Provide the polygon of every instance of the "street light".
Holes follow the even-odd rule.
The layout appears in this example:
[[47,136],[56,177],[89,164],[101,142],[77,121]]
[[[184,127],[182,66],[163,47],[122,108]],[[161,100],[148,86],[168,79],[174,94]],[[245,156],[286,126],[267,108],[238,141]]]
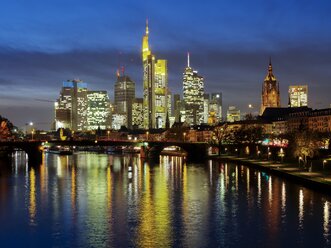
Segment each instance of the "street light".
[[323,170],[324,170],[326,162],[327,162],[327,160],[323,160]]
[[31,139],[33,142],[34,129],[32,129],[31,134]]
[[110,131],[111,130],[108,130],[107,133],[107,138],[109,141]]
[[149,131],[146,131],[146,140],[149,140]]
[[183,136],[183,141],[185,142],[186,131],[185,133],[184,131]]
[[300,163],[302,159],[302,157],[300,155],[298,159],[299,161],[299,166],[300,168]]

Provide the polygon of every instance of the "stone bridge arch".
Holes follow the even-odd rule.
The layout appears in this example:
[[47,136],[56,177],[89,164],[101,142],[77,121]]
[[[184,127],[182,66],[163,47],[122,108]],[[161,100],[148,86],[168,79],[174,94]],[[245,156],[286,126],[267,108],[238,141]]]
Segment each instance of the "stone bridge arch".
[[208,144],[206,143],[200,143],[178,142],[149,142],[149,147],[147,157],[152,160],[156,162],[159,162],[159,157],[162,151],[167,147],[174,146],[179,147],[187,153],[186,160],[187,162],[196,163],[204,163],[207,158],[208,154]]

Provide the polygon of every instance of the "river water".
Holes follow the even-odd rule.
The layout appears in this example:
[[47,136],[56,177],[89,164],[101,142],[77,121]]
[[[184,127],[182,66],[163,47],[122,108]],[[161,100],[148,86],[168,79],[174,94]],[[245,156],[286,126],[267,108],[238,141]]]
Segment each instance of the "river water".
[[121,156],[87,153],[80,153],[69,156],[45,154],[42,165],[28,166],[23,153],[16,153],[13,163],[1,162],[0,167],[0,247],[310,247],[331,247],[330,225],[331,219],[331,197],[282,179],[239,164],[208,161],[203,165],[186,164],[180,157],[162,156],[159,165],[150,165],[134,155]]

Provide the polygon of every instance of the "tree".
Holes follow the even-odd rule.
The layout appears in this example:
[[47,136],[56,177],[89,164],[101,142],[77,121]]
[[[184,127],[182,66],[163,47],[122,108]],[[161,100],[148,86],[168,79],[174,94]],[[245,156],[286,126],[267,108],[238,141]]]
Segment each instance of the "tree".
[[289,137],[289,149],[295,158],[296,157],[302,157],[305,164],[307,163],[307,157],[311,158],[318,154],[318,150],[321,143],[321,139],[318,134],[318,133],[307,130],[302,130],[304,131],[298,131],[290,134]]
[[222,145],[226,143],[229,143],[231,135],[231,134],[229,131],[228,124],[224,124],[222,125],[216,126],[213,131],[211,140],[210,142],[212,146],[214,146],[218,147],[218,154],[220,157]]

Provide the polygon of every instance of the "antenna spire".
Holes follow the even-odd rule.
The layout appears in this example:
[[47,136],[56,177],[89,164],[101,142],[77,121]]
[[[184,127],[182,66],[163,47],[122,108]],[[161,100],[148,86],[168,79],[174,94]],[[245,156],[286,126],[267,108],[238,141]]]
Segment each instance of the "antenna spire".
[[149,33],[148,22],[148,18],[146,18],[146,35],[150,34]]
[[190,54],[191,53],[187,52],[187,67],[190,67]]

